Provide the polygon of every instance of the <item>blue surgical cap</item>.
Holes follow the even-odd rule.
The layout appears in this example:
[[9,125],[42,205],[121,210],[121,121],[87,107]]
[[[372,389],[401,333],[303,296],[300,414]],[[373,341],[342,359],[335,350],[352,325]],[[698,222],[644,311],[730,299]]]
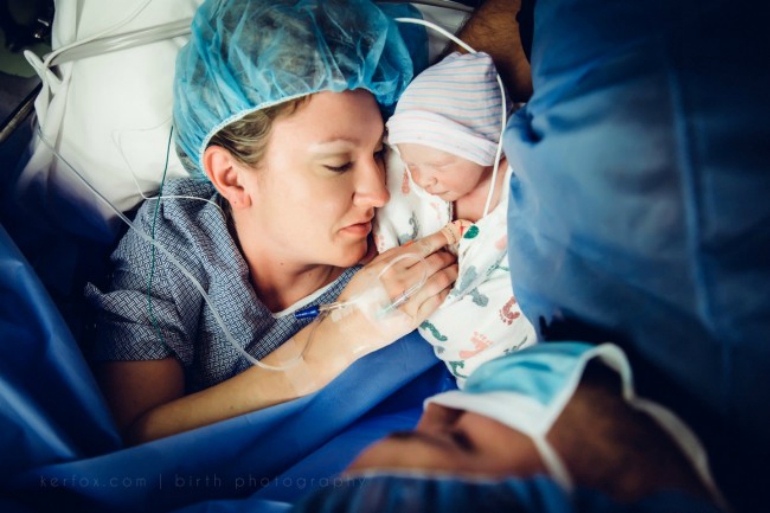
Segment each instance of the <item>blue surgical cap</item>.
[[718,513],[722,510],[706,501],[675,490],[659,492],[631,503],[618,503],[599,491],[581,488],[570,494],[542,475],[526,479],[513,478],[501,480],[476,479],[446,476],[423,476],[403,474],[370,474],[353,476],[332,487],[321,488],[303,499],[292,508],[292,513],[404,513],[409,512],[432,513],[498,512],[541,513],[656,513],[675,511],[682,513]]
[[[202,178],[202,154],[211,138],[220,129],[252,112],[293,99],[322,91],[369,90],[386,112],[394,104],[415,73],[427,58],[427,40],[423,32],[402,28],[382,10],[367,0],[207,0],[198,9],[192,23],[191,40],[180,50],[176,63],[173,112],[177,145],[198,169],[187,169]],[[413,7],[400,6],[396,15],[419,16]]]

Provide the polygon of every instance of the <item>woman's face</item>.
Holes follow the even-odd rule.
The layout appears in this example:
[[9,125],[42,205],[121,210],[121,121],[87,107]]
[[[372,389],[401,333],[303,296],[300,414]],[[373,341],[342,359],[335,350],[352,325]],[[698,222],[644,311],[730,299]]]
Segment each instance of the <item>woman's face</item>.
[[383,151],[383,121],[374,97],[368,91],[357,90],[339,93],[323,92],[315,94],[293,114],[276,119],[273,124],[264,159],[257,169],[247,175],[245,183],[253,199],[255,223],[250,225],[259,230],[253,236],[260,251],[269,251],[287,264],[310,265],[323,264],[346,268],[356,263],[365,255],[375,209],[384,205],[390,199],[385,183]]

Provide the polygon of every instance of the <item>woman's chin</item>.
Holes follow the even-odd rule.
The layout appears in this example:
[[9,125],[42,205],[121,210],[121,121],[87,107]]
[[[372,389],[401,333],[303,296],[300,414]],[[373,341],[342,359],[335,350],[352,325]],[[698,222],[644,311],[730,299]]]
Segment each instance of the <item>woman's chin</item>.
[[344,268],[348,268],[356,265],[362,262],[368,255],[368,245],[366,239],[357,244],[348,246],[345,251],[337,260],[334,265]]

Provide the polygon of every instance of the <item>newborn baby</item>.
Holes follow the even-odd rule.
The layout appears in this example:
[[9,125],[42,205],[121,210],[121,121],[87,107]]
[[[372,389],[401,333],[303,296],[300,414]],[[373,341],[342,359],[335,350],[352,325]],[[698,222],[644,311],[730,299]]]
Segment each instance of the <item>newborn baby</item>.
[[[461,55],[454,53],[418,76],[405,91],[387,125],[389,143],[394,151],[388,157],[387,179],[392,201],[379,210],[374,229],[378,252],[400,245],[441,229],[450,241],[459,261],[459,276],[444,305],[419,327],[420,334],[432,345],[437,356],[445,362],[461,387],[470,372],[485,361],[536,342],[534,327],[521,313],[513,293],[507,263],[507,194],[502,193],[512,173],[504,156],[496,159],[503,106],[502,95],[496,81],[496,71],[490,57],[483,53]],[[501,172],[495,173],[496,164]]]

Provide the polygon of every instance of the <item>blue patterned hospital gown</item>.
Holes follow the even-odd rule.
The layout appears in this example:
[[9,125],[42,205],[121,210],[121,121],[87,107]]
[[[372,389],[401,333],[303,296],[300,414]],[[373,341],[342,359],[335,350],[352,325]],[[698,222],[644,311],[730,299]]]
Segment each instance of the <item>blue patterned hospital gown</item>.
[[[130,229],[112,255],[113,271],[110,288],[103,293],[90,283],[86,289],[86,296],[99,311],[94,359],[100,361],[161,359],[172,356],[179,360],[185,371],[187,390],[193,391],[212,386],[245,370],[251,365],[226,339],[212,312],[190,280],[159,251],[154,251],[154,266],[151,245]],[[295,320],[292,312],[307,303],[334,301],[359,267],[348,269],[333,283],[283,312],[273,314],[257,297],[249,277],[249,269],[228,229],[224,216],[217,206],[209,202],[172,196],[191,196],[217,202],[221,200],[211,183],[180,179],[169,182],[164,189],[155,227],[155,239],[177,257],[203,286],[233,336],[250,355],[260,360],[287,340],[309,322]],[[147,234],[151,233],[156,202],[146,201],[136,214],[135,224]],[[148,284],[152,268],[151,307],[163,340],[152,323],[148,303]]]

